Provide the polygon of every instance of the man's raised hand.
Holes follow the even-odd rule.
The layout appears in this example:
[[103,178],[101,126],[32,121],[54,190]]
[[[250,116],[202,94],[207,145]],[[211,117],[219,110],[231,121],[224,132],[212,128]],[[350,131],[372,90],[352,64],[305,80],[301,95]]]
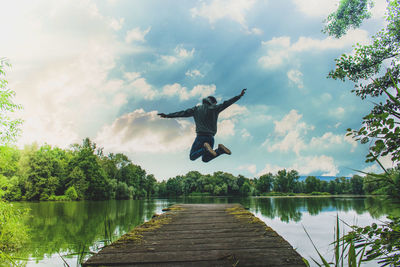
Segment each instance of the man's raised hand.
[[244,88],[241,92],[240,96],[243,96],[244,95],[246,90],[248,89],[246,88]]

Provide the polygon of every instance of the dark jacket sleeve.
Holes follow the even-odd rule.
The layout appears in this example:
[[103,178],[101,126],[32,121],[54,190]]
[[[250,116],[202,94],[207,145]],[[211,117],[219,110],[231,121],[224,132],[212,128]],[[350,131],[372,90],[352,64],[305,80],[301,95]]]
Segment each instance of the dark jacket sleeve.
[[216,107],[219,113],[220,112],[222,111],[234,103],[242,97],[239,95],[237,96],[236,96],[228,100],[227,100],[220,104]]
[[194,108],[189,108],[189,109],[182,111],[167,114],[165,115],[169,118],[182,117],[189,117],[193,116],[194,112]]

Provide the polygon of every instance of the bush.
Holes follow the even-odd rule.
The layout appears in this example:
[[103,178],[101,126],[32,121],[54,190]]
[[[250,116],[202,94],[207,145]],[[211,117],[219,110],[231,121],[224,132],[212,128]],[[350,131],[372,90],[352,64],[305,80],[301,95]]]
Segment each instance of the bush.
[[79,198],[77,193],[74,187],[75,186],[70,186],[65,192],[65,196],[70,200],[78,200]]
[[17,209],[11,204],[4,201],[0,201],[0,250],[7,253],[16,251],[21,248],[26,241],[28,241],[28,229],[24,223],[24,219],[26,219],[28,215],[28,210]]

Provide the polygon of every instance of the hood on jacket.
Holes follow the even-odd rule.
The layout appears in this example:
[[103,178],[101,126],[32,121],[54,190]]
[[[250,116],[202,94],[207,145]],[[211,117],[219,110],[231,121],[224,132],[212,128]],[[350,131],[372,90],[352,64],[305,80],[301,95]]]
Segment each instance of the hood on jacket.
[[204,98],[202,102],[203,102],[203,104],[215,105],[217,102],[216,98],[212,96],[207,96],[209,97]]

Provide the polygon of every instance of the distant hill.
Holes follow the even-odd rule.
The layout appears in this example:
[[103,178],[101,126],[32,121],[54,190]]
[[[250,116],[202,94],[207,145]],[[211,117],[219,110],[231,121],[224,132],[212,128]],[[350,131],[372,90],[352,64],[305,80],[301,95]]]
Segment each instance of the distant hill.
[[[330,181],[330,180],[334,180],[338,177],[336,176],[315,176],[317,178],[321,180]],[[300,176],[299,181],[304,181],[308,176],[312,176],[314,175],[308,175],[306,176]],[[345,178],[349,179],[352,177],[346,177]]]

